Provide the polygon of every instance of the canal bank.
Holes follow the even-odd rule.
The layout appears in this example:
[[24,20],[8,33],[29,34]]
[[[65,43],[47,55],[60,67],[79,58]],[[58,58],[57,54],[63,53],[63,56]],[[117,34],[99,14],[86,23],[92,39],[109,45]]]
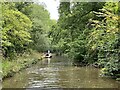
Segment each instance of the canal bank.
[[[45,58],[36,64],[31,67],[28,68],[14,75],[15,76],[4,80],[3,83],[3,88],[48,88],[46,89],[53,88],[120,88],[120,82],[116,81],[113,79],[105,77],[100,77],[100,70],[98,68],[90,67],[92,66],[81,67],[73,66],[71,60],[67,58],[63,57],[54,57],[50,59]],[[12,82],[12,85],[9,84]]]
[[37,52],[34,52],[34,51],[30,54],[26,54],[20,57],[21,56],[15,58],[17,59],[14,60],[2,60],[2,72],[3,70],[2,74],[3,72],[2,76],[3,80],[5,79],[13,76],[17,73],[23,70],[24,69],[25,69],[32,66],[32,65],[37,63],[38,61],[42,60],[42,54]]

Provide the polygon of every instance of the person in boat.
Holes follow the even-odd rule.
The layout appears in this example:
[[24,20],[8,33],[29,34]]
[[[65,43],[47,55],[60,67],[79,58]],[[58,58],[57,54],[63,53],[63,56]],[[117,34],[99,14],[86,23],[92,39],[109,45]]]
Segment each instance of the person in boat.
[[51,55],[50,51],[49,49],[45,55],[45,57],[50,58],[53,56]]

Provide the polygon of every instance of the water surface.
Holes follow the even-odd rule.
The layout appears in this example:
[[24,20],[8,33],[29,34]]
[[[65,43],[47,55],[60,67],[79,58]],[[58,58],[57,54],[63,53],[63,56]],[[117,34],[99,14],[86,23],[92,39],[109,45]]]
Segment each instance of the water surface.
[[16,74],[15,76],[4,80],[3,83],[3,88],[120,88],[120,82],[118,82],[110,78],[106,78],[100,77],[100,70],[96,68],[92,67],[82,67],[72,66],[71,62],[68,58],[62,57],[55,57],[50,60],[50,59],[43,60],[38,63],[30,68],[28,68],[25,70],[21,71],[21,72]]

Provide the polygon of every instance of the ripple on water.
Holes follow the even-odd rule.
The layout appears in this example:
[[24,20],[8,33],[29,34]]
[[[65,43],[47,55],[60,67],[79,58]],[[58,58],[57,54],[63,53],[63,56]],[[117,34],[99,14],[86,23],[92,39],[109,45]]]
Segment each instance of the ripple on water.
[[[99,69],[98,69],[91,67],[81,67],[73,66],[70,64],[68,59],[60,57],[55,57],[57,58],[52,58],[49,62],[46,60],[44,60],[32,67],[22,71],[21,74],[18,74],[11,78],[4,81],[3,85],[5,86],[3,87],[19,88],[19,87],[36,88],[42,88],[40,89],[49,88],[117,88],[120,83],[119,83],[114,80],[110,78],[101,78],[99,75]],[[12,82],[12,85],[8,84]],[[27,90],[29,90],[28,88]]]

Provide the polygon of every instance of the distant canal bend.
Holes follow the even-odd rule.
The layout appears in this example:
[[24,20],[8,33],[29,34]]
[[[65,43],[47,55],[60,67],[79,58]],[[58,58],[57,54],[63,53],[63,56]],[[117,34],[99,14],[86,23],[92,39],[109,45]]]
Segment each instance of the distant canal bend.
[[[72,66],[70,60],[64,57],[53,57],[50,61],[50,59],[43,60],[38,63],[32,67],[22,71],[21,72],[16,74],[15,76],[4,80],[3,83],[3,88],[120,88],[120,82],[118,82],[112,79],[108,78],[103,78],[99,76],[100,72],[99,69],[92,67],[80,67]],[[9,83],[13,82],[12,83],[12,84]]]

